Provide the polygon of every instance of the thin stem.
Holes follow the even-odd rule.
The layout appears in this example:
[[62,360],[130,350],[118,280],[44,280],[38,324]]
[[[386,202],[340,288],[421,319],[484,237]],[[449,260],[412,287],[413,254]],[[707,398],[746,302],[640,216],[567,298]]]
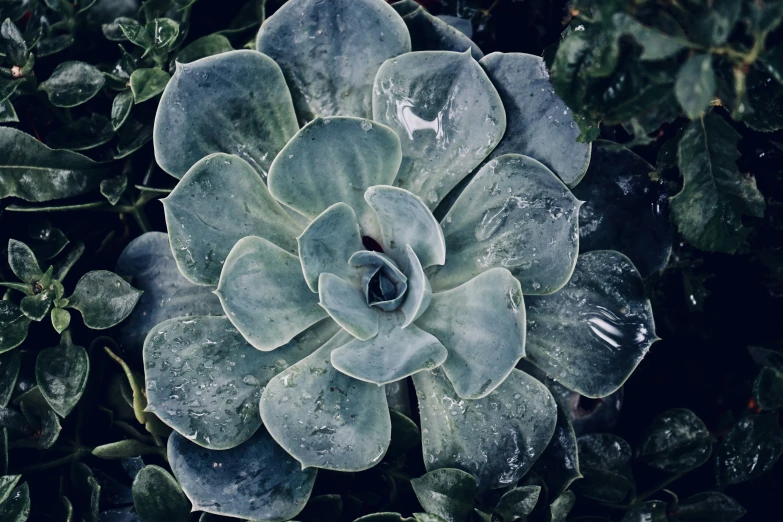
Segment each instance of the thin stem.
[[125,361],[115,354],[109,347],[105,346],[104,349],[107,354],[122,367],[131,388],[133,395],[133,408],[135,416],[138,422],[143,425],[147,422],[147,416],[144,410],[146,406],[146,400],[137,381],[130,368],[125,362]]
[[131,425],[123,421],[118,421],[114,422],[115,426],[125,432],[125,433],[146,444],[150,444],[155,443],[154,439],[151,437],[143,434]]
[[18,471],[17,474],[27,475],[59,467],[66,464],[77,461],[83,456],[90,452],[84,448],[80,448],[75,452],[69,455],[60,458],[45,462],[29,466]]

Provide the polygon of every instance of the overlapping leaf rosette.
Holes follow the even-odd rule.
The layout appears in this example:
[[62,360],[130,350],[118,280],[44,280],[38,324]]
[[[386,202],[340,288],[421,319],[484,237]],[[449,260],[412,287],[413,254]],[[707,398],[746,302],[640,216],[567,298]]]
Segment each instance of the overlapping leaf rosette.
[[[145,293],[124,334],[131,344],[148,331],[143,350],[148,408],[174,429],[168,449],[172,469],[197,510],[256,520],[286,520],[296,515],[308,499],[318,469],[360,471],[380,463],[390,445],[391,423],[385,385],[412,377],[419,403],[424,461],[427,469],[458,468],[473,474],[482,489],[517,483],[550,443],[558,418],[556,402],[544,383],[515,368],[523,357],[563,386],[594,398],[616,392],[656,339],[650,306],[643,293],[643,279],[628,257],[616,251],[599,250],[579,255],[579,200],[571,191],[586,173],[592,148],[574,141],[578,132],[565,105],[552,93],[542,59],[518,53],[485,56],[465,37],[407,1],[390,6],[379,0],[291,0],[262,25],[255,50],[232,51],[179,66],[162,97],[155,124],[155,154],[160,167],[181,180],[164,203],[169,236],[146,234],[129,246],[119,263]],[[620,233],[599,208],[588,216],[598,247]],[[165,253],[169,242],[180,276]]]

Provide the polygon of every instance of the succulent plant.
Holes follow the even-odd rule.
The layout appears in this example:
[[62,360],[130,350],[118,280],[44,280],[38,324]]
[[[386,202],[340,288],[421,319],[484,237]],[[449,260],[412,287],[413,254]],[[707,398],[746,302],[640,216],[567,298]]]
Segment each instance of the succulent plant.
[[[318,469],[361,471],[380,463],[389,446],[392,423],[384,386],[412,376],[420,409],[424,462],[427,469],[456,468],[473,475],[481,490],[516,484],[548,446],[559,421],[556,402],[544,382],[516,368],[523,356],[539,376],[589,397],[604,397],[618,390],[657,338],[642,276],[629,258],[614,249],[580,253],[580,201],[571,191],[587,172],[592,146],[574,141],[579,132],[563,102],[552,91],[542,59],[530,55],[494,53],[485,57],[469,40],[408,1],[389,6],[380,0],[290,0],[261,26],[254,50],[231,51],[179,65],[158,105],[153,138],[158,165],[181,181],[164,201],[171,253],[183,278],[166,279],[167,288],[132,281],[146,292],[126,328],[128,338],[150,328],[148,317],[164,320],[148,331],[143,350],[148,409],[174,430],[167,447],[172,470],[196,510],[248,519],[287,520],[304,508]],[[599,248],[624,248],[652,273],[666,263],[668,239],[620,236],[604,193],[598,176],[591,180],[587,237]],[[160,253],[166,238],[142,235],[121,258],[126,273],[171,274],[171,263]],[[628,180],[628,192],[645,195],[650,187],[637,188]]]

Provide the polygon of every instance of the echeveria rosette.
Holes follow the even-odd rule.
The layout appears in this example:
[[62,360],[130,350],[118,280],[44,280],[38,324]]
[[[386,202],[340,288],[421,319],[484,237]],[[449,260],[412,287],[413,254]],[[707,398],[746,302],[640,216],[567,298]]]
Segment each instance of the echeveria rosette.
[[[195,316],[169,319],[152,329],[143,347],[150,409],[183,436],[175,444],[204,452],[229,451],[273,458],[274,440],[303,467],[303,472],[261,471],[256,484],[272,484],[292,492],[286,510],[263,501],[260,511],[213,509],[217,514],[277,521],[305,503],[315,468],[356,471],[378,464],[388,448],[391,426],[383,385],[412,375],[420,405],[424,461],[428,470],[452,466],[474,474],[481,489],[515,484],[542,453],[555,430],[557,407],[545,385],[514,367],[523,355],[565,386],[595,398],[619,389],[656,337],[640,274],[624,255],[610,250],[579,254],[579,201],[570,191],[585,175],[592,148],[573,141],[578,131],[567,108],[552,92],[540,57],[495,53],[476,61],[461,38],[427,39],[406,36],[416,29],[381,0],[292,0],[262,25],[255,50],[227,52],[180,66],[161,99],[155,126],[155,153],[160,166],[182,180],[164,202],[171,250],[180,272],[191,282],[215,290],[226,317]],[[195,505],[204,505],[203,487],[188,486],[194,476],[177,477]],[[180,470],[199,468],[196,461]]]

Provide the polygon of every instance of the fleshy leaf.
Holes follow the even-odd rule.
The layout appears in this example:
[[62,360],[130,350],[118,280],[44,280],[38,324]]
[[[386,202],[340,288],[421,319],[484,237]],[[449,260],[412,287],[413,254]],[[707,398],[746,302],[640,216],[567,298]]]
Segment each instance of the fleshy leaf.
[[316,475],[316,469],[302,470],[300,464],[275,443],[265,429],[261,428],[248,440],[239,446],[225,451],[216,451],[203,448],[174,433],[168,440],[168,457],[173,472],[193,505],[193,509],[230,517],[253,520],[276,521],[289,520],[300,512],[309,498]]
[[525,295],[550,294],[563,287],[569,279],[576,263],[579,244],[577,217],[580,203],[560,180],[546,167],[534,159],[510,153],[490,161],[481,169],[461,194],[442,221],[446,241],[447,263],[431,275],[431,282],[435,291],[452,288],[469,280],[479,274],[496,267],[507,268],[519,281]]
[[242,50],[223,53],[198,60],[188,64],[178,64],[177,69],[164,91],[156,114],[154,130],[155,157],[162,169],[180,179],[194,163],[210,154],[218,152],[238,155],[252,165],[260,174],[265,176],[273,159],[298,129],[292,102],[279,66],[269,57],[255,51]]
[[353,253],[363,249],[362,241],[355,213],[351,207],[344,203],[337,203],[328,208],[312,221],[297,239],[299,256],[305,279],[310,289],[314,292],[318,292],[318,281],[321,273],[327,272],[346,280],[352,280],[358,273],[348,265],[348,261]]
[[[391,184],[399,168],[401,158],[400,139],[389,127],[365,119],[345,117],[317,118],[297,133],[274,160],[269,172],[269,190],[276,199],[309,218],[313,219],[335,203],[343,202],[353,208],[361,226],[363,235],[377,236],[378,232],[374,214],[363,198],[363,191],[371,186]],[[328,176],[323,170],[328,165]]]
[[296,237],[302,230],[270,194],[257,171],[247,162],[237,156],[219,153],[206,157],[195,163],[167,198],[163,200],[173,255],[182,274],[195,284],[212,285],[217,284],[226,257],[239,239],[252,235],[260,236],[289,252],[296,252]]
[[19,308],[26,317],[34,321],[40,321],[44,318],[51,308],[54,297],[53,292],[48,291],[44,291],[37,294],[26,296],[20,300]]
[[406,245],[407,263],[407,267],[406,271],[408,280],[407,282],[408,288],[405,300],[399,309],[405,314],[405,321],[401,328],[407,328],[411,323],[419,318],[427,310],[432,298],[432,289],[429,281],[418,258],[410,245]]
[[190,283],[178,270],[169,245],[168,235],[160,232],[149,232],[131,241],[119,256],[115,272],[123,277],[129,278],[129,282],[136,288],[143,292],[133,311],[119,327],[115,338],[123,348],[124,354],[130,354],[134,361],[140,362],[144,339],[154,326],[168,319],[189,316],[219,316],[224,314],[218,298],[212,292],[213,288]]
[[492,158],[509,153],[521,154],[534,158],[550,169],[569,187],[575,187],[584,175],[590,162],[591,148],[590,143],[580,143],[575,140],[580,133],[570,110],[554,91],[550,83],[548,74],[541,58],[521,53],[491,53],[479,62],[498,91],[506,112],[507,126],[504,137],[492,153]]
[[677,100],[687,116],[692,120],[699,119],[708,108],[716,90],[716,77],[712,64],[713,56],[709,53],[695,53],[688,58],[678,71],[674,90]]
[[132,493],[135,510],[142,521],[159,522],[187,522],[190,517],[191,507],[190,502],[175,479],[164,469],[154,465],[148,465],[141,469],[134,479],[132,486]]
[[319,278],[319,304],[330,316],[334,320],[350,334],[358,339],[365,341],[372,338],[378,333],[380,312],[370,307],[360,288],[355,284],[350,283],[331,273],[322,273]]
[[759,407],[763,410],[773,410],[783,407],[783,372],[771,367],[764,366],[754,382],[753,389],[753,394]]
[[68,299],[68,307],[81,311],[86,326],[93,329],[105,329],[116,325],[126,318],[132,311],[143,292],[133,287],[116,274],[103,270],[90,271],[79,279],[72,294]]
[[97,163],[82,155],[67,150],[52,150],[32,136],[20,131],[7,127],[0,127],[0,198],[14,196],[32,202],[42,202],[81,195],[97,187],[108,170],[106,164]]
[[667,515],[667,503],[659,500],[654,500],[637,503],[631,507],[625,514],[620,522],[669,522],[670,519]]
[[71,412],[78,402],[86,388],[90,365],[88,354],[83,347],[73,345],[70,338],[70,334],[67,330],[61,337],[60,345],[42,350],[36,359],[35,368],[36,381],[41,393],[51,408],[60,416],[65,417]]
[[550,296],[526,296],[528,325],[527,356],[531,362],[567,388],[589,397],[604,397],[616,391],[625,381],[646,354],[651,344],[657,340],[650,301],[645,298],[643,279],[628,258],[615,251],[597,251],[579,255],[573,276],[564,288]]
[[18,278],[25,283],[30,284],[37,282],[42,278],[43,273],[33,252],[25,243],[10,238],[8,245],[8,262],[11,269]]
[[136,104],[144,102],[155,97],[163,92],[170,79],[170,75],[164,70],[157,68],[141,68],[134,70],[130,77],[130,87]]
[[671,198],[671,208],[672,216],[684,238],[698,248],[703,250],[727,252],[732,253],[740,246],[750,229],[742,225],[742,215],[762,216],[765,208],[764,196],[757,189],[755,179],[741,174],[736,164],[739,154],[737,146],[740,136],[719,114],[711,113],[704,117],[691,122],[685,129],[678,145],[678,161],[683,178],[683,190]]
[[148,410],[153,411],[165,423],[196,444],[210,449],[219,450],[235,447],[251,437],[261,424],[258,405],[261,389],[274,375],[310,354],[327,341],[338,329],[330,321],[323,321],[273,352],[262,352],[250,346],[225,317],[197,317],[171,319],[154,327],[144,343],[144,361]]
[[302,463],[302,468],[315,467],[341,471],[358,471],[370,468],[380,462],[389,445],[391,426],[384,388],[374,384],[362,382],[343,374],[331,366],[330,357],[333,350],[350,341],[352,336],[344,332],[340,332],[316,352],[272,378],[264,389],[260,404],[262,420],[272,436],[286,451]]
[[8,301],[0,300],[0,354],[14,348],[21,344],[26,338],[31,320],[24,315],[16,304]]
[[772,468],[783,452],[783,431],[779,426],[776,414],[764,414],[744,417],[734,424],[716,451],[718,480],[719,484],[738,484],[759,476],[766,471]]
[[506,117],[500,97],[484,71],[468,52],[426,51],[407,54],[385,62],[376,75],[373,97],[373,119],[390,126],[401,137],[403,158],[395,184],[421,197],[431,208],[435,208],[441,199],[488,156],[499,142],[506,128]]
[[21,361],[19,351],[12,351],[14,352],[0,354],[0,407],[4,408],[7,406],[12,394],[16,383],[20,368]]
[[419,502],[426,511],[440,517],[449,522],[464,522],[468,520],[473,511],[474,505],[474,498],[477,492],[477,481],[471,474],[459,469],[449,468],[444,468],[431,471],[420,477],[411,480],[411,484]]
[[702,421],[692,411],[682,408],[665,411],[655,419],[639,449],[638,458],[650,466],[672,473],[681,473],[695,468],[705,463],[710,457],[712,450],[711,434]]
[[550,522],[565,522],[567,516],[574,506],[576,502],[575,494],[569,490],[558,496],[550,505]]
[[576,436],[572,425],[562,408],[558,406],[557,422],[553,436],[547,448],[533,466],[533,470],[546,482],[550,498],[561,495],[570,485],[573,481],[582,477],[579,468],[578,450]]
[[328,315],[320,306],[304,280],[299,259],[268,241],[259,237],[249,236],[238,241],[227,257],[216,292],[229,319],[250,344],[261,350],[268,351],[284,345],[305,329]]
[[683,501],[680,502],[677,511],[677,519],[684,522],[690,521],[697,522],[734,522],[746,514],[746,510],[734,499],[722,493],[715,491],[710,491],[696,494]]
[[611,434],[600,433],[584,435],[578,438],[580,465],[584,478],[575,482],[572,487],[577,493],[592,499],[607,502],[619,502],[624,499],[633,486],[633,480],[630,474],[630,463],[632,451],[626,440]]
[[413,325],[403,329],[404,316],[399,313],[391,312],[380,314],[380,329],[377,335],[366,341],[356,339],[332,352],[331,363],[340,372],[360,380],[381,385],[397,381],[423,370],[429,370],[441,365],[446,360],[447,351],[435,337]]
[[413,51],[450,51],[461,52],[469,48],[474,59],[479,60],[484,56],[479,47],[464,34],[439,18],[432,15],[425,9],[412,0],[395,2],[392,6],[402,17],[410,33]]
[[415,324],[438,338],[448,351],[448,357],[443,366],[443,370],[452,383],[457,394],[463,399],[477,399],[487,395],[504,381],[525,352],[525,308],[519,283],[506,269],[494,268],[449,291],[433,294],[431,303],[427,310]]
[[494,511],[502,516],[504,520],[509,521],[520,519],[525,520],[525,517],[532,512],[538,501],[541,491],[541,486],[531,485],[510,489],[499,500]]
[[[486,397],[476,400],[463,400],[454,390],[449,381],[439,368],[430,372],[419,372],[413,376],[420,405],[424,462],[428,471],[443,468],[456,468],[470,473],[475,477],[480,488],[489,489],[513,485],[525,474],[545,449],[551,438],[556,424],[556,404],[551,394],[543,384],[520,371],[514,369],[505,381]],[[491,426],[493,429],[476,429],[477,426]]]
[[374,186],[367,189],[363,197],[374,211],[379,223],[385,252],[401,266],[405,266],[408,259],[406,248],[409,244],[415,253],[424,269],[432,265],[444,265],[446,257],[446,247],[442,229],[424,202],[417,196],[403,189],[387,186]]
[[76,61],[67,61],[61,63],[55,68],[50,77],[39,85],[39,89],[46,92],[51,103],[58,107],[73,107],[86,102],[96,95],[104,85],[105,79],[103,73],[95,67],[87,63]]
[[274,59],[283,70],[300,120],[306,122],[317,117],[344,116],[371,117],[371,101],[373,81],[379,68],[384,61],[410,51],[411,45],[407,28],[397,13],[384,2],[373,0],[293,0],[283,5],[276,13],[264,22],[257,36],[256,49]]
[[628,256],[644,278],[663,269],[668,261],[672,246],[672,229],[669,214],[668,190],[663,182],[651,180],[649,174],[655,171],[654,167],[630,150],[615,143],[599,140],[594,142],[590,166],[585,176],[573,192],[576,197],[585,202],[579,209],[580,252],[598,250],[616,250]]
[[12,490],[7,500],[0,504],[0,519],[4,522],[26,522],[30,513],[30,497],[28,484],[25,483]]

